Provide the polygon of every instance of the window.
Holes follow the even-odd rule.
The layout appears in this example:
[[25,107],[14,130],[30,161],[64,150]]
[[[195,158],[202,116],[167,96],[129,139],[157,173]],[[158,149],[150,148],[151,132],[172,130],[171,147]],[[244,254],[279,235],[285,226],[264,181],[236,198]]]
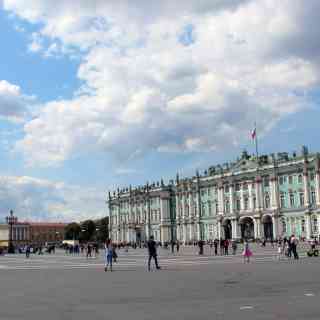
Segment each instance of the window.
[[303,181],[303,177],[302,174],[299,174],[298,177],[298,182],[300,185]]
[[226,200],[225,203],[225,211],[226,213],[230,213],[230,204],[229,200]]
[[318,223],[317,218],[315,215],[312,220],[312,222],[313,226],[312,224],[313,233],[317,233],[318,231]]
[[225,193],[229,193],[229,185],[226,185],[225,188]]
[[238,182],[235,186],[235,190],[238,191],[240,191],[240,185]]
[[301,222],[301,231],[304,232],[305,232],[305,219],[302,219]]
[[205,206],[206,205],[202,204],[202,216],[205,216],[206,215]]
[[311,189],[311,204],[315,204],[316,202],[316,197],[315,190],[313,189]]
[[282,185],[284,184],[284,180],[283,176],[280,176],[279,180],[279,184]]
[[311,172],[310,175],[310,181],[314,181],[315,180],[315,176],[314,172]]
[[207,191],[208,195],[209,197],[211,194],[211,189],[209,187]]
[[299,193],[299,198],[300,206],[303,207],[304,205],[304,193],[302,192]]
[[285,197],[284,193],[281,193],[280,196],[280,206],[281,208],[285,208]]
[[201,196],[204,196],[205,194],[205,190],[203,189],[201,189]]
[[265,197],[265,208],[270,208],[270,196],[267,194]]
[[218,201],[217,203],[216,201],[215,206],[215,212],[218,213],[219,211]]
[[208,213],[210,217],[212,214],[212,210],[211,203],[212,202],[208,201]]
[[254,195],[253,200],[253,209],[256,209],[256,198]]
[[288,181],[289,179],[289,184],[292,184],[293,182],[293,176],[290,175]]
[[245,183],[243,185],[243,190],[248,190],[248,185],[249,184]]
[[244,200],[244,209],[247,210],[249,209],[249,201],[248,197],[245,197]]
[[240,199],[236,199],[236,208],[239,212],[241,209],[241,204]]
[[270,178],[266,177],[264,179],[264,187],[269,187],[269,179]]
[[293,192],[292,194],[291,192],[289,196],[290,200],[290,207],[294,207],[295,205],[295,200]]
[[283,233],[286,233],[287,231],[286,223],[284,219],[282,221],[282,229]]

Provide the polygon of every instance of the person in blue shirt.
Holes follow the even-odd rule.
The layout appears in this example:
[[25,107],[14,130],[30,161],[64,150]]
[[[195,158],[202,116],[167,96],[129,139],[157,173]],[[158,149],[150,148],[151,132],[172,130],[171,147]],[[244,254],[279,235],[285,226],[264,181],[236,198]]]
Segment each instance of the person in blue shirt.
[[105,243],[105,266],[104,270],[106,271],[108,270],[108,266],[110,266],[110,271],[112,271],[112,264],[113,254],[114,250],[112,242],[110,240]]

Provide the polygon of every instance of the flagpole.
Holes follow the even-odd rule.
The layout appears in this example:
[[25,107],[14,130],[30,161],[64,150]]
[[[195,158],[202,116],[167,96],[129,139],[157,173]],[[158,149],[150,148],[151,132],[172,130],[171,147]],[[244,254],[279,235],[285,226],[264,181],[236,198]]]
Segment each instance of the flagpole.
[[258,135],[256,122],[254,123],[255,127],[255,143],[256,151],[257,163],[259,166],[259,159],[258,146],[258,142],[257,137]]

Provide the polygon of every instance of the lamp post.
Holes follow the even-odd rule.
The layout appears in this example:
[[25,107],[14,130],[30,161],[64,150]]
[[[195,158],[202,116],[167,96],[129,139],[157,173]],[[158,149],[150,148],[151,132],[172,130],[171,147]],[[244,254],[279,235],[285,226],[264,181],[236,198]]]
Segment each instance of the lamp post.
[[10,227],[9,238],[8,253],[13,253],[15,252],[13,244],[13,225],[16,224],[18,219],[13,214],[13,210],[10,210],[10,215],[6,217],[6,221],[7,223]]

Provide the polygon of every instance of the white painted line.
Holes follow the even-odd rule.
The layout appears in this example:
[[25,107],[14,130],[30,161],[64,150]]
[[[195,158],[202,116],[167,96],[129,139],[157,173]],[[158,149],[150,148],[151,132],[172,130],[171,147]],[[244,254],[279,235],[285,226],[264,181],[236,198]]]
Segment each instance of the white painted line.
[[240,310],[249,310],[253,309],[253,306],[244,306],[240,307]]
[[305,293],[304,295],[308,297],[311,297],[316,296],[312,293]]

